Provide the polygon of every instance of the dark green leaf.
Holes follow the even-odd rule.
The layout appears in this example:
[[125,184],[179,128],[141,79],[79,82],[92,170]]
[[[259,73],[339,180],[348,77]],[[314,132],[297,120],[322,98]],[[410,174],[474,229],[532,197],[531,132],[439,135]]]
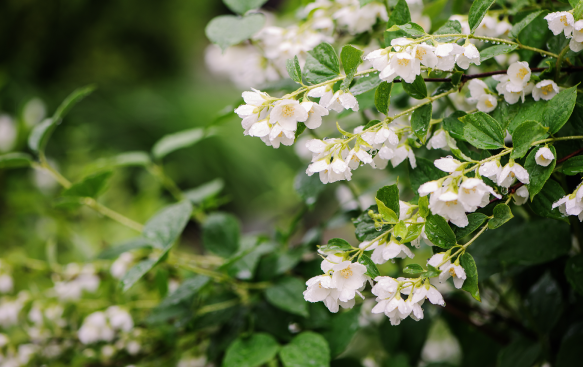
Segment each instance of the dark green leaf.
[[387,25],[387,29],[388,29],[395,25],[402,25],[411,22],[411,17],[409,9],[406,0],[398,0],[395,6],[390,14],[389,20]]
[[305,331],[297,336],[288,344],[281,349],[279,354],[282,362],[285,367],[328,367],[330,364],[330,349],[325,338],[319,334],[309,331]]
[[299,61],[297,56],[295,56],[294,59],[288,59],[286,63],[286,68],[289,75],[292,80],[300,84],[302,83],[302,75],[301,68],[299,64]]
[[329,240],[327,244],[320,247],[320,250],[326,252],[333,251],[342,252],[353,249],[353,248],[346,240],[338,238],[334,238]]
[[513,145],[514,149],[511,154],[511,158],[515,159],[522,158],[527,153],[530,148],[532,143],[545,137],[546,137],[548,129],[544,127],[536,121],[525,121],[516,127],[512,136]]
[[205,34],[212,43],[217,44],[223,51],[230,46],[236,45],[250,38],[256,33],[262,29],[265,22],[265,17],[259,13],[254,13],[243,17],[239,17],[230,15],[224,15],[213,18],[207,25],[205,29]]
[[583,295],[583,254],[578,254],[568,259],[565,268],[565,274],[567,279],[575,291],[576,290],[579,294]]
[[287,277],[280,280],[265,291],[265,298],[274,306],[291,313],[306,317],[309,316],[307,307],[308,303],[304,300],[303,293],[305,286],[304,282],[294,277]]
[[416,264],[408,264],[403,270],[404,273],[411,274],[418,274],[423,272],[424,270],[420,265]]
[[[460,22],[456,20],[447,20],[445,24],[438,29],[438,30],[434,32],[434,35],[451,34],[461,34],[462,32],[462,28]],[[455,38],[451,37],[440,37],[439,40],[441,42],[449,42],[453,40]]]
[[398,215],[400,214],[399,190],[396,184],[388,186],[385,186],[378,190],[375,197],[385,204],[388,208],[392,210]]
[[376,265],[372,260],[372,259],[365,254],[362,254],[358,260],[359,263],[365,266],[366,266],[367,270],[366,275],[368,275],[371,279],[375,279],[376,277],[380,276],[380,273]]
[[414,224],[410,224],[407,228],[407,234],[403,237],[401,242],[404,243],[410,242],[417,238],[418,238],[422,231],[424,224],[425,223],[412,223]]
[[[569,159],[563,163],[561,172],[568,175],[575,175],[579,173],[583,172],[583,156],[577,156]],[[552,164],[543,168],[547,168],[552,165],[554,170],[554,163],[557,163],[554,159]],[[556,158],[556,154],[552,146],[551,149]]]
[[79,182],[75,183],[69,188],[63,191],[63,196],[88,197],[95,198],[104,192],[106,188],[107,183],[113,172],[102,172],[96,173],[86,177]]
[[[555,134],[562,128],[572,114],[576,103],[577,93],[577,85],[560,92],[548,102],[541,121],[540,121],[545,127],[549,127],[549,134]],[[539,101],[535,103],[541,103]]]
[[138,237],[121,244],[112,246],[102,251],[97,257],[99,259],[116,259],[120,254],[136,249],[149,248],[153,247],[152,246],[149,241],[142,237]]
[[247,11],[261,8],[261,6],[268,0],[222,0],[228,8],[234,12],[240,14],[245,14]]
[[209,215],[202,227],[203,235],[202,233],[203,245],[209,251],[223,257],[228,257],[236,253],[239,247],[239,239],[240,227],[237,218],[230,214],[224,213],[214,213]]
[[372,73],[366,76],[358,78],[350,89],[351,94],[357,96],[369,91],[375,88],[381,84],[382,80],[378,77],[378,73]]
[[510,37],[515,38],[517,38],[523,29],[528,25],[544,11],[542,10],[538,10],[540,11],[536,11],[529,14],[520,21],[518,23],[514,24],[510,33]]
[[328,342],[332,358],[336,357],[344,351],[354,336],[359,327],[358,321],[360,312],[360,307],[354,307],[353,309],[333,316],[330,329],[322,333]]
[[540,345],[531,341],[524,339],[520,339],[501,350],[498,356],[498,367],[531,367],[536,361],[541,351]]
[[383,81],[377,88],[375,92],[375,99],[374,103],[378,111],[386,115],[388,114],[390,104],[390,100],[391,92],[393,84]]
[[378,207],[375,205],[370,207],[361,214],[355,219],[352,221],[355,226],[355,235],[359,241],[369,241],[379,236],[383,231],[387,231],[390,227],[390,225],[385,225],[377,231],[374,220],[368,215],[368,211],[372,209],[375,214],[379,214]]
[[480,52],[480,62],[483,62],[496,56],[509,53],[515,50],[515,49],[519,46],[515,45],[499,44],[501,45],[496,45],[489,47],[485,49]]
[[362,63],[362,59],[363,51],[351,45],[345,45],[342,49],[340,55],[341,60],[344,71],[345,71],[346,77],[342,84],[342,89],[348,89],[357,70],[358,66]]
[[264,333],[255,333],[247,338],[240,337],[233,342],[228,348],[225,355],[222,366],[225,367],[258,367],[268,362],[274,358],[278,352],[279,346],[276,340],[271,335]]
[[464,132],[464,124],[458,119],[465,116],[467,116],[466,112],[462,111],[455,111],[443,120],[443,128],[454,138],[460,140],[465,141]]
[[184,301],[188,301],[203,287],[210,281],[209,277],[201,275],[195,275],[195,276],[185,279],[176,290],[169,295],[162,301],[158,307],[166,307],[176,305]]
[[205,131],[201,128],[195,128],[164,136],[157,142],[155,144],[152,149],[152,154],[156,159],[160,159],[177,150],[191,146],[201,140],[205,137]]
[[569,222],[559,210],[559,208],[552,209],[552,204],[566,195],[560,184],[553,180],[548,180],[544,185],[542,189],[536,197],[529,204],[530,208],[537,214],[545,217],[562,220]]
[[390,46],[392,41],[393,40],[397,38],[403,38],[403,37],[407,38],[408,36],[406,32],[397,27],[392,29],[398,29],[393,31],[387,29],[384,33],[384,39],[385,45]]
[[417,168],[411,171],[410,170],[410,175],[411,185],[414,191],[417,192],[420,186],[426,182],[436,180],[443,177],[448,174],[444,172],[435,167],[432,160],[430,161],[424,158],[416,158]]
[[193,209],[190,201],[183,201],[179,203],[167,206],[158,212],[145,224],[142,232],[142,236],[150,241],[156,247],[168,251],[181,234],[189,220]]
[[0,155],[0,169],[5,168],[30,167],[33,162],[33,158],[29,154],[23,153],[9,153],[7,154]]
[[294,189],[307,205],[311,206],[315,203],[319,195],[326,187],[321,181],[318,174],[315,174],[309,177],[302,169],[296,176],[294,183]]
[[121,282],[123,292],[127,291],[130,288],[143,276],[149,271],[158,263],[159,259],[147,259],[140,262],[126,272],[124,276],[122,277]]
[[429,208],[429,201],[428,196],[423,196],[425,197],[420,197],[418,203],[419,209],[418,207],[418,212],[421,217],[426,218],[429,214],[430,213]]
[[426,144],[427,133],[430,125],[432,113],[432,104],[426,104],[414,110],[411,117],[411,126],[416,136],[418,137],[422,144]]
[[560,288],[558,284],[552,277],[549,272],[546,272],[537,283],[532,286],[525,300],[525,305],[529,313],[529,318],[534,324],[534,328],[542,334],[548,334],[552,329],[559,319],[561,315],[563,307],[562,302],[562,296]]
[[95,86],[90,85],[75,90],[61,103],[52,117],[52,120],[57,124],[61,123],[60,122],[71,109],[78,103],[90,94],[95,90]]
[[[538,164],[536,162],[535,156],[537,151],[543,147],[537,147],[530,152],[526,159],[524,166],[528,173],[530,178],[530,182],[527,186],[529,193],[531,201],[533,200],[535,196],[539,193],[547,181],[550,177],[555,167],[556,163],[556,159],[553,160],[549,165],[545,167]],[[554,147],[550,146],[549,148],[552,152],[556,158],[556,151]]]
[[477,112],[460,118],[458,119],[465,124],[464,129],[464,137],[469,143],[480,149],[496,149],[504,147],[504,139],[505,135],[502,127],[499,122],[490,116],[482,112]]
[[461,239],[466,236],[470,234],[479,228],[488,218],[488,216],[482,213],[476,213],[472,213],[467,215],[469,223],[466,227],[456,227],[454,231],[457,239]]
[[310,51],[304,66],[304,73],[307,81],[313,84],[321,83],[339,76],[340,72],[340,63],[335,50],[329,43],[321,43],[312,50]]
[[482,20],[486,14],[488,10],[495,1],[496,0],[477,0],[473,1],[469,11],[468,20],[469,25],[472,33],[473,34],[480,24]]
[[581,361],[581,345],[583,345],[583,329],[580,322],[569,328],[561,343],[559,351],[557,356],[556,367],[570,367],[578,365]]
[[442,248],[447,249],[451,248],[452,246],[456,245],[456,237],[454,233],[450,227],[447,221],[442,217],[438,215],[429,215],[425,227],[425,232],[429,240],[435,245]]
[[184,197],[190,201],[194,205],[200,204],[209,198],[218,195],[224,187],[224,183],[222,179],[218,178],[193,189],[188,190],[184,192]]
[[464,269],[466,273],[466,278],[463,284],[462,289],[468,292],[475,299],[481,303],[481,298],[479,293],[478,282],[478,274],[476,264],[473,258],[470,254],[466,252],[460,258],[460,264]]
[[494,208],[493,213],[493,217],[488,223],[488,229],[494,229],[499,227],[513,218],[512,212],[509,206],[503,203],[500,203]]
[[413,83],[409,83],[403,82],[401,83],[403,88],[412,98],[419,99],[423,99],[427,97],[427,88],[424,80],[422,76],[418,75]]

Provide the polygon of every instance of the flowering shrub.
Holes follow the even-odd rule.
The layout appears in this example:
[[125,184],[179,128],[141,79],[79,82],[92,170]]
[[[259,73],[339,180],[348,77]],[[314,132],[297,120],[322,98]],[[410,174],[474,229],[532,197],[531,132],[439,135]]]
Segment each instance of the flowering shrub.
[[[275,149],[294,145],[306,168],[296,178],[296,191],[305,203],[288,228],[277,230],[274,236],[241,234],[237,219],[229,214],[215,211],[222,186],[217,182],[183,192],[164,171],[161,160],[171,152],[194,144],[213,133],[211,129],[192,129],[161,138],[149,152],[133,152],[110,158],[102,168],[72,183],[47,158],[45,147],[70,108],[91,92],[91,87],[75,91],[52,116],[33,127],[28,139],[29,152],[12,152],[0,156],[0,168],[29,167],[51,175],[64,187],[56,205],[69,211],[85,206],[139,233],[134,239],[106,249],[93,264],[58,265],[54,260],[2,261],[0,271],[0,319],[0,364],[8,366],[59,362],[82,365],[86,363],[197,366],[213,365],[234,366],[422,365],[441,366],[575,366],[583,336],[583,258],[581,254],[583,195],[579,174],[583,173],[583,105],[578,87],[583,69],[583,2],[517,1],[435,1],[317,0],[295,10],[296,22],[286,27],[274,26],[275,16],[258,10],[264,0],[223,0],[236,15],[223,15],[211,20],[205,31],[212,44],[205,55],[210,70],[249,90],[234,109],[246,134]],[[142,225],[102,204],[97,198],[106,188],[112,169],[124,166],[144,167],[165,186],[176,202],[164,207]],[[12,276],[17,267],[51,275],[52,284],[38,291],[16,288]],[[204,254],[191,254],[174,248],[190,220],[201,225]],[[320,194],[335,182],[342,206],[332,219],[318,211]],[[153,284],[164,289],[155,301],[119,293]],[[101,291],[125,302],[100,302],[84,308],[87,295]],[[332,238],[327,231],[351,221],[355,237]],[[312,210],[322,216],[319,225],[303,229],[301,220]],[[12,148],[8,132],[0,147]],[[7,122],[0,118],[0,129],[10,130]],[[73,358],[66,351],[84,349]]]

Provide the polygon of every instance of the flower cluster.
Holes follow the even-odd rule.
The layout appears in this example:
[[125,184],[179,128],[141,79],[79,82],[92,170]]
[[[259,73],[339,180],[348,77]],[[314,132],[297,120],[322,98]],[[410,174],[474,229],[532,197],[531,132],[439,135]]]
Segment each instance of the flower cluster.
[[552,204],[552,209],[559,208],[560,212],[565,215],[571,215],[578,216],[579,221],[583,221],[583,186],[581,183],[574,191],[574,192],[562,198],[556,202]]
[[501,166],[500,161],[497,159],[482,163],[478,171],[480,175],[488,178],[497,183],[498,186],[507,188],[514,184],[517,180],[524,184],[530,184],[530,178],[526,169],[512,159],[503,167]]
[[126,272],[131,266],[135,261],[134,257],[131,252],[124,252],[113,262],[110,268],[110,273],[114,278],[121,279]]
[[572,13],[563,11],[559,12],[550,13],[543,18],[547,20],[549,29],[556,35],[563,33],[567,39],[570,39],[569,47],[574,53],[583,50],[583,20],[575,20]]
[[524,102],[526,95],[531,93],[536,102],[541,99],[546,100],[552,99],[559,91],[557,84],[551,80],[543,80],[536,83],[531,80],[532,73],[527,62],[515,62],[508,67],[507,74],[493,76],[494,79],[501,82],[495,87],[499,94],[504,96],[505,101],[510,104],[514,104],[520,99]]
[[134,324],[130,314],[125,310],[117,306],[110,306],[107,310],[94,312],[85,318],[81,327],[78,332],[78,339],[84,344],[92,344],[100,341],[111,342],[115,339],[117,332],[129,332],[133,329]]
[[64,301],[69,300],[75,300],[79,299],[84,291],[91,292],[95,292],[99,286],[100,282],[100,278],[96,273],[95,268],[90,264],[85,265],[82,267],[75,263],[70,263],[65,268],[63,276],[66,278],[60,281],[56,281],[53,289],[58,298]]

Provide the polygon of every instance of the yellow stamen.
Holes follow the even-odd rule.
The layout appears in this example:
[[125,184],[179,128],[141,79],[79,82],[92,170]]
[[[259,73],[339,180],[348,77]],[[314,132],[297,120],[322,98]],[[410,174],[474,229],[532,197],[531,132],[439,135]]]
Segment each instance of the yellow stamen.
[[454,201],[447,201],[446,204],[448,207],[453,205],[457,205],[458,203],[458,201],[456,200],[452,200]]
[[522,80],[528,74],[528,70],[526,68],[522,67],[516,75],[518,78]]
[[353,275],[353,271],[351,270],[350,266],[340,271],[341,275],[346,279]]
[[564,26],[569,26],[567,19],[568,18],[564,15],[559,18],[561,22],[562,22]]
[[485,105],[489,108],[490,108],[494,107],[492,103],[491,104],[490,100],[486,100],[485,103]]
[[553,92],[553,88],[552,84],[548,84],[550,85],[543,86],[541,89],[541,90],[544,95],[549,95],[547,94]]
[[293,106],[289,105],[284,105],[282,109],[282,114],[286,117],[290,117],[294,115],[295,109]]
[[409,60],[407,59],[399,59],[398,62],[399,65],[403,66],[407,66],[409,64]]
[[422,60],[424,56],[427,53],[425,49],[421,48],[417,48],[416,53],[416,57],[417,59]]

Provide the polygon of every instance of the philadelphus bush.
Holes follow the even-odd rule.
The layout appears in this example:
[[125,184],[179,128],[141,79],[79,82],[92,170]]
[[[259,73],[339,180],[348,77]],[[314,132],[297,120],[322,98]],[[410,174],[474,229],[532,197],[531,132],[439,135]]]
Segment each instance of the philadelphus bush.
[[[583,211],[583,103],[579,86],[583,69],[583,1],[499,1],[343,0],[289,1],[300,7],[279,16],[261,9],[266,0],[223,0],[234,14],[212,18],[205,30],[211,43],[204,56],[211,71],[243,88],[242,99],[205,128],[194,128],[162,137],[149,151],[125,152],[67,172],[90,172],[72,182],[59,171],[60,163],[47,157],[46,147],[71,108],[91,93],[92,87],[77,89],[49,116],[37,98],[26,104],[22,116],[0,116],[0,168],[32,168],[32,181],[54,205],[54,216],[34,224],[45,251],[37,255],[14,250],[0,260],[0,366],[219,366],[230,367],[289,366],[578,366],[583,333],[583,257],[581,250]],[[229,200],[220,196],[224,185],[220,179],[183,191],[163,169],[167,155],[215,134],[213,125],[231,116],[249,144],[258,143],[265,154],[291,145],[304,163],[293,184],[301,205],[297,213],[270,235],[242,232],[238,218],[216,209]],[[138,235],[114,246],[117,238],[100,241],[103,251],[85,262],[59,263],[62,235],[56,228],[83,206]],[[169,201],[142,224],[106,206],[110,199],[102,197],[114,172],[128,167],[143,168],[168,195],[154,204]],[[73,232],[70,241],[87,256],[85,239]],[[187,225],[197,229],[181,237]],[[106,237],[117,231],[98,231]],[[154,205],[140,205],[140,212]]]

